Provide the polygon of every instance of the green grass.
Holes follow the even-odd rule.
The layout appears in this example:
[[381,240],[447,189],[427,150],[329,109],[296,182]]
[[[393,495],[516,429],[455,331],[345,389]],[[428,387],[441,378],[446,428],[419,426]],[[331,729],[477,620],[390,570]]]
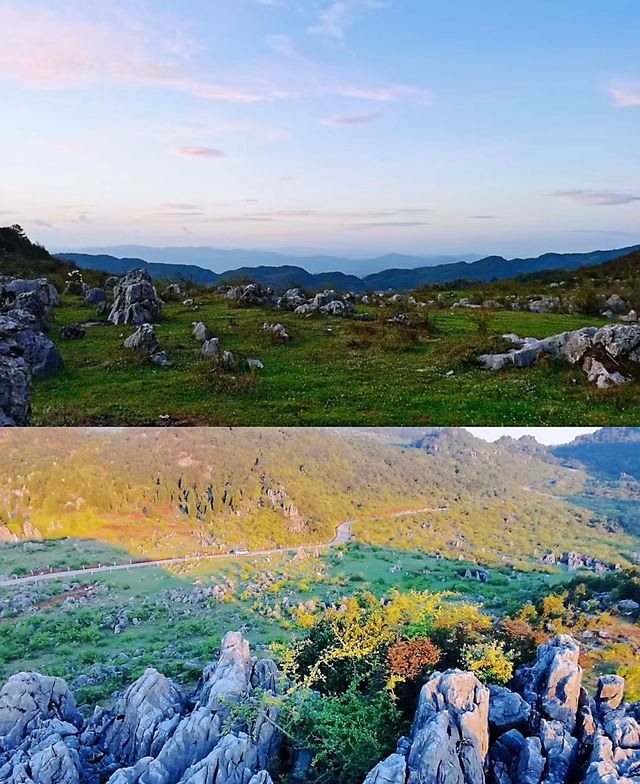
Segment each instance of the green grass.
[[[61,603],[39,607],[0,620],[0,680],[24,668],[62,676],[70,681],[90,671],[93,664],[117,665],[117,674],[96,687],[88,686],[78,689],[79,700],[108,702],[112,695],[140,675],[147,666],[152,666],[188,685],[196,681],[202,667],[214,657],[221,638],[227,630],[242,628],[255,650],[266,650],[272,642],[288,640],[295,631],[285,612],[280,616],[271,611],[311,600],[339,603],[346,594],[367,590],[381,596],[391,588],[455,592],[450,601],[464,600],[483,602],[489,611],[502,614],[569,579],[561,572],[515,572],[505,569],[492,569],[489,584],[461,578],[468,563],[436,558],[423,553],[399,551],[355,543],[315,558],[299,561],[284,553],[260,559],[227,559],[169,571],[153,567],[93,575],[84,580],[42,582],[43,598],[62,597],[83,582],[102,587],[88,605],[65,608]],[[231,580],[234,587],[228,601],[207,600],[196,605],[168,599],[163,592],[173,589],[188,596],[196,585],[208,586]],[[60,561],[73,563],[68,542],[58,542],[46,549]],[[15,567],[31,565],[31,552],[17,546],[11,556]],[[126,608],[132,621],[121,633],[114,633],[114,619]],[[23,588],[1,588],[0,601]],[[86,543],[90,553],[96,555],[95,543]]]
[[[580,369],[546,360],[534,368],[493,373],[479,369],[474,359],[482,352],[502,349],[502,332],[541,337],[603,321],[586,316],[500,312],[490,316],[491,335],[481,336],[469,315],[459,311],[439,311],[429,317],[438,328],[434,335],[425,329],[413,331],[379,322],[357,322],[335,318],[309,318],[263,309],[236,308],[212,292],[202,297],[203,306],[197,314],[175,302],[165,305],[165,322],[156,329],[163,349],[167,351],[173,366],[162,370],[121,347],[132,327],[97,326],[88,329],[86,339],[68,342],[57,341],[65,361],[65,369],[52,377],[36,380],[33,396],[34,424],[43,425],[305,425],[535,425],[624,424],[640,416],[640,400],[635,383],[609,392],[592,388]],[[224,348],[232,351],[242,360],[252,357],[263,360],[265,369],[258,372],[224,373],[199,358],[199,345],[191,337],[191,322],[203,319]],[[60,325],[94,319],[94,310],[64,298],[52,328],[54,339]],[[282,321],[293,339],[288,344],[276,343],[261,330],[263,321]]]

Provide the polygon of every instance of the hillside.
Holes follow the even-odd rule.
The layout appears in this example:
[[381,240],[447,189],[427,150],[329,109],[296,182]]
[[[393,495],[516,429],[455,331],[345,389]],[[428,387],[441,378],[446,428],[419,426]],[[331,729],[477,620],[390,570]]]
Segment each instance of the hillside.
[[[139,258],[119,258],[103,254],[59,253],[58,257],[88,269],[95,269],[114,274],[121,274],[138,266],[147,266],[152,275],[162,278],[174,277],[210,285],[237,280],[251,280],[278,288],[298,286],[311,290],[319,290],[329,287],[355,292],[371,290],[411,290],[427,285],[441,284],[460,280],[481,282],[504,279],[551,269],[575,270],[581,267],[598,265],[628,254],[640,246],[586,253],[548,253],[535,258],[519,258],[508,260],[500,256],[491,256],[472,262],[464,261],[411,268],[390,268],[360,277],[337,270],[349,268],[349,260],[334,258],[336,272],[309,273],[304,267],[305,259],[293,259],[283,255],[271,254],[278,260],[278,264],[245,265],[217,273],[199,266],[170,263],[151,263]],[[371,269],[380,266],[380,259],[371,259]],[[395,258],[391,255],[382,258],[391,264]],[[264,258],[265,254],[256,253],[254,259]]]
[[53,256],[42,246],[30,240],[19,225],[0,227],[0,275],[20,277],[40,277],[45,276],[51,280],[61,284],[68,273],[76,267],[75,263]]
[[592,434],[580,436],[570,444],[558,446],[552,450],[553,454],[567,461],[571,461],[585,467],[592,476],[609,480],[618,480],[625,475],[630,479],[640,482],[640,428],[631,427],[623,428],[604,428]]
[[[371,434],[319,429],[128,429],[108,431],[40,429],[0,432],[0,506],[3,510],[0,538],[95,538],[137,555],[174,556],[199,551],[226,552],[236,546],[250,549],[330,542],[337,524],[350,518],[357,521],[355,532],[367,541],[456,557],[462,552],[486,562],[531,562],[547,550],[563,551],[573,548],[612,562],[635,546],[622,532],[614,541],[607,541],[593,514],[551,496],[580,493],[586,480],[583,473],[566,470],[537,459],[517,460],[511,452],[476,439],[463,430],[432,430],[404,441],[404,446],[391,446],[379,440],[371,450]],[[395,520],[398,511],[416,511],[422,513]]]

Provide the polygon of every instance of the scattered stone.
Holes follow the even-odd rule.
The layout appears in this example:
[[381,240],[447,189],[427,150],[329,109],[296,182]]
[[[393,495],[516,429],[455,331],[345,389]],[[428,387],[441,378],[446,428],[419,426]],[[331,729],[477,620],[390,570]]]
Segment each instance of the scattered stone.
[[143,269],[135,269],[126,274],[114,287],[114,301],[108,320],[112,323],[118,325],[124,324],[141,325],[149,323],[159,323],[162,319],[163,302],[158,296],[148,272]]
[[236,370],[236,362],[234,354],[231,351],[225,350],[222,355],[222,366],[227,370]]
[[260,370],[265,368],[261,360],[250,358],[247,361],[248,368],[251,370],[257,369]]
[[137,351],[137,352],[151,356],[159,352],[160,348],[159,341],[155,333],[155,327],[151,324],[142,324],[128,337],[124,341],[124,347]]
[[628,382],[628,378],[619,372],[618,367],[620,362],[640,364],[640,325],[612,324],[599,329],[595,327],[587,327],[574,331],[562,333],[540,340],[532,338],[521,339],[514,335],[503,336],[507,339],[521,346],[506,353],[480,356],[479,361],[484,368],[496,371],[508,366],[527,367],[533,364],[540,354],[547,354],[556,359],[566,361],[572,364],[580,363],[588,378],[601,388],[606,388]]
[[193,329],[192,332],[192,336],[197,340],[203,342],[209,340],[210,334],[208,327],[204,323],[200,321],[201,322],[192,322]]
[[86,329],[81,323],[73,323],[60,328],[59,334],[62,340],[76,340],[84,338],[86,334]]
[[201,355],[206,358],[213,359],[218,359],[220,355],[219,339],[214,337],[209,339],[204,342],[201,348]]
[[98,305],[102,303],[106,302],[106,292],[101,288],[90,288],[85,293],[85,300],[87,304]]
[[263,325],[263,330],[282,340],[289,340],[289,335],[287,334],[285,326],[281,323],[273,324],[265,322]]

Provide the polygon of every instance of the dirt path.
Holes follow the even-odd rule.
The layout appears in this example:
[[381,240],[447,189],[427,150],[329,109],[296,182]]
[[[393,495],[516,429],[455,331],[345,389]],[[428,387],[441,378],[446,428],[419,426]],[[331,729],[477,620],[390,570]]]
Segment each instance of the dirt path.
[[61,579],[149,567],[160,567],[204,560],[236,558],[246,558],[290,552],[313,551],[335,547],[348,543],[352,538],[352,525],[365,519],[376,520],[391,516],[399,517],[426,512],[435,512],[440,510],[432,508],[421,508],[423,509],[396,511],[361,519],[350,519],[342,522],[337,525],[334,538],[328,543],[313,544],[279,548],[211,554],[200,554],[189,556],[124,563],[120,564],[100,565],[92,565],[84,568],[48,572],[9,579],[0,580],[0,587],[13,587],[28,583],[32,583],[56,579]]

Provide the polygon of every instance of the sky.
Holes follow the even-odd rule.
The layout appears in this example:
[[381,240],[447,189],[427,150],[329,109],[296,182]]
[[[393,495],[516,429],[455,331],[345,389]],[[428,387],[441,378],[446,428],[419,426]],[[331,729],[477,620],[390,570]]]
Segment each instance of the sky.
[[346,255],[495,253],[509,257],[626,246],[640,242],[640,56],[638,48],[640,5],[636,0],[482,0],[92,0],[0,0],[0,140],[3,150],[0,224],[21,223],[31,237],[56,250],[128,243],[319,251]]
[[504,427],[500,428],[484,427],[466,428],[472,434],[487,441],[494,441],[504,436],[510,436],[514,438],[519,438],[523,436],[533,436],[539,443],[547,445],[554,445],[568,443],[580,435],[593,433],[600,428],[570,427],[534,427],[526,428]]

